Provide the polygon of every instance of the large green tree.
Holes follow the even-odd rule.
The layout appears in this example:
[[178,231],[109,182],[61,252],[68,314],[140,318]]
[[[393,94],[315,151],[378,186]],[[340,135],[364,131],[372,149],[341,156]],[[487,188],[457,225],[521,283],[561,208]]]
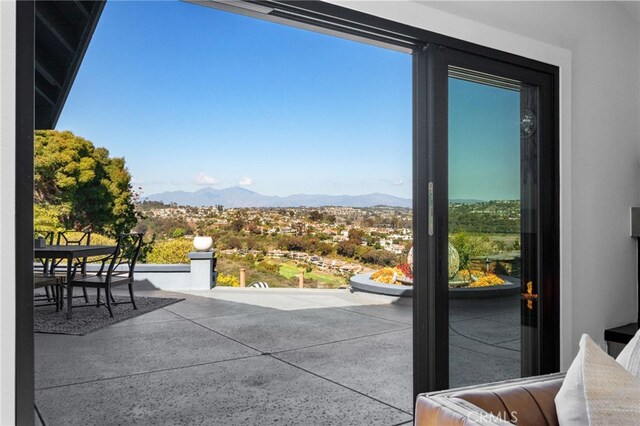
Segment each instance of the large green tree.
[[89,228],[96,232],[112,235],[129,231],[137,224],[137,215],[134,200],[135,194],[131,185],[131,176],[126,167],[124,158],[109,157],[109,152],[105,148],[95,147],[91,142],[68,131],[42,130],[35,133],[34,179],[35,183],[34,191],[36,222],[51,222],[52,218],[57,219],[59,226],[69,229],[80,229]]

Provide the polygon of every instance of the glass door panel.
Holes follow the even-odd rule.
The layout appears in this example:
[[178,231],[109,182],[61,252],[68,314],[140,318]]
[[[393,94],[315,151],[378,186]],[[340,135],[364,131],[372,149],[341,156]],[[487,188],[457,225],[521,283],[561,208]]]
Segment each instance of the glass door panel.
[[536,250],[536,162],[535,125],[536,107],[535,90],[516,81],[455,67],[448,67],[448,274],[447,278],[449,311],[449,387],[455,387],[521,377],[528,369],[526,365],[535,360],[535,316],[533,300],[527,300],[521,295],[528,288],[533,296],[537,261]]

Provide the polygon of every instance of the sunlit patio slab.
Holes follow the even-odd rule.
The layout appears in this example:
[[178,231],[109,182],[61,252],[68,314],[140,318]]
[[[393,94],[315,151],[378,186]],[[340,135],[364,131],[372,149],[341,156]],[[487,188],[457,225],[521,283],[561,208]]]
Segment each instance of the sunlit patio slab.
[[249,289],[227,288],[222,287],[209,292],[195,291],[189,291],[181,294],[209,298],[227,301],[241,301],[279,310],[296,310],[310,308],[336,308],[410,325],[412,324],[412,298],[398,297],[343,290],[303,289]]
[[333,342],[407,328],[407,326],[402,324],[333,308],[317,307],[286,311],[274,311],[234,316],[233,321],[229,321],[224,317],[198,319],[194,321],[220,333],[226,336],[232,336],[237,340],[251,347],[264,352],[277,352]]
[[37,398],[39,409],[48,425],[125,424],[187,424],[242,425],[266,424],[319,425],[393,425],[412,420],[408,414],[268,356],[259,356],[250,358],[130,376],[38,391]]
[[157,310],[149,312],[143,315],[139,316],[120,322],[112,325],[115,327],[130,327],[134,325],[143,324],[159,323],[173,321],[184,321],[185,318],[175,314],[166,309],[157,309]]
[[274,356],[326,378],[335,381],[364,394],[410,413],[413,409],[412,392],[412,329],[405,329],[371,336],[367,336],[334,343],[278,353]]
[[259,354],[255,351],[187,320],[154,323],[133,323],[128,326],[111,326],[84,336],[71,336],[35,334],[36,373],[35,380],[37,389],[147,372],[181,367],[219,360],[234,359]]
[[[138,291],[139,296],[180,297],[186,300],[83,336],[36,335],[36,402],[46,424],[164,424],[168,423],[245,424],[347,424],[398,425],[411,421],[412,403],[412,300],[352,292],[347,290],[217,288],[210,291],[177,293],[146,289]],[[502,336],[498,332],[487,342],[451,331],[451,385],[512,377],[519,372],[519,355],[514,338],[517,328],[517,305],[498,300],[452,304],[451,314],[460,320],[455,326],[479,337],[488,332],[473,325],[493,326],[495,330],[512,330]]]
[[[326,307],[343,308],[365,306],[385,306],[395,303],[400,299],[382,295],[354,292],[345,289],[337,290],[333,289],[291,288],[247,288],[217,287],[210,291],[184,291],[180,294],[194,297],[198,299],[205,298],[212,298],[218,301],[242,302],[261,307],[282,310],[297,310],[301,309]],[[406,299],[405,304],[411,305],[410,299]]]
[[518,353],[518,358],[521,348],[521,339],[518,338],[510,341],[498,343],[494,346],[496,346],[504,348],[509,349]]
[[186,319],[196,319],[218,317],[223,317],[233,315],[251,314],[270,310],[270,308],[253,304],[250,300],[243,300],[242,303],[222,300],[217,298],[204,298],[185,294],[181,296],[187,298],[183,302],[167,306],[167,310],[180,316]]
[[368,315],[373,317],[392,321],[403,324],[408,326],[412,326],[412,305],[404,303],[401,304],[395,303],[385,305],[364,305],[344,307],[343,309],[349,311],[364,315]]

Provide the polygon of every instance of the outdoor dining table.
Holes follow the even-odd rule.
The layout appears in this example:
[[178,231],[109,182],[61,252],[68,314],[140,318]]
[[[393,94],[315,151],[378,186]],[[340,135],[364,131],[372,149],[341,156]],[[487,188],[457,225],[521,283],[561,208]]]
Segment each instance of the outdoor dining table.
[[[66,278],[67,283],[71,281],[73,259],[96,256],[104,256],[109,255],[115,252],[117,246],[101,245],[50,245],[38,248],[34,248],[34,257],[44,259],[67,259]],[[72,314],[72,293],[67,289],[67,309],[66,318],[71,320]]]

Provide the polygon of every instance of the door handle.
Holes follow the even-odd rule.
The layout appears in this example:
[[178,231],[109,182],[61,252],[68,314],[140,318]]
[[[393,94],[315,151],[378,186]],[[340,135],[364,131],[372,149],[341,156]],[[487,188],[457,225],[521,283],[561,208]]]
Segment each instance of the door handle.
[[521,297],[523,300],[527,300],[527,308],[530,310],[534,309],[533,308],[533,301],[538,299],[538,294],[533,293],[533,285],[531,281],[530,280],[527,284],[527,292],[525,293],[521,293]]
[[433,237],[434,231],[434,189],[433,182],[428,182],[428,235]]

